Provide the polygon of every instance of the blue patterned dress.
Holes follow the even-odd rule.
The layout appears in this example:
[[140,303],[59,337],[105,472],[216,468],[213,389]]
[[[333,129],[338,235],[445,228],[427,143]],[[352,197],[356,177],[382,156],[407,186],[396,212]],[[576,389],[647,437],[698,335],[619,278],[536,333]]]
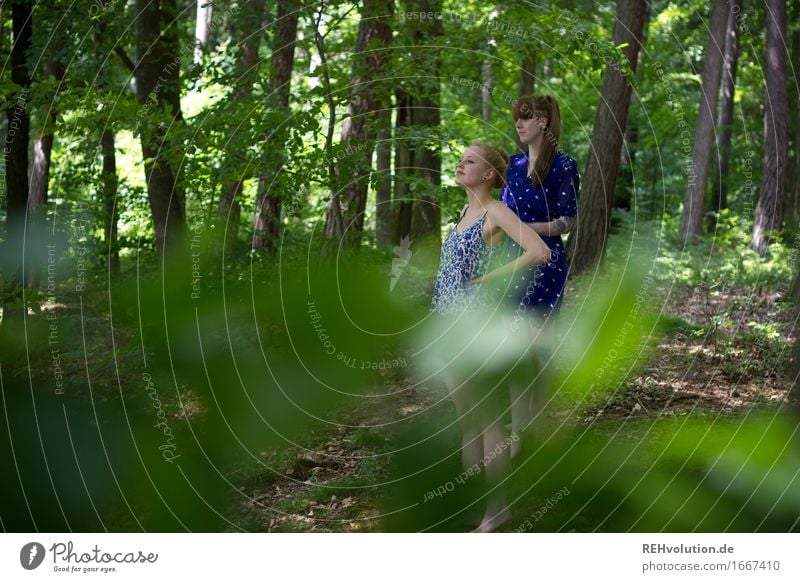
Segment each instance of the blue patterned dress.
[[[547,222],[566,216],[573,217],[577,215],[577,199],[580,182],[575,160],[559,151],[548,175],[542,184],[534,187],[528,173],[528,153],[522,153],[511,156],[506,174],[506,183],[501,192],[501,201],[518,215],[521,221],[529,223]],[[563,291],[568,272],[568,268],[564,246],[561,236],[541,236],[551,251],[551,258],[549,262],[527,272],[516,278],[512,285],[512,299],[523,311],[530,309],[544,317],[558,312],[563,296]],[[520,252],[519,246],[510,241],[510,252]]]
[[481,309],[489,307],[487,294],[483,292],[482,286],[477,284],[465,285],[467,281],[483,275],[489,270],[494,249],[484,241],[482,232],[487,213],[459,234],[457,227],[466,212],[466,208],[458,221],[446,238],[442,247],[440,263],[431,305],[431,311],[446,314],[458,313],[470,309]]

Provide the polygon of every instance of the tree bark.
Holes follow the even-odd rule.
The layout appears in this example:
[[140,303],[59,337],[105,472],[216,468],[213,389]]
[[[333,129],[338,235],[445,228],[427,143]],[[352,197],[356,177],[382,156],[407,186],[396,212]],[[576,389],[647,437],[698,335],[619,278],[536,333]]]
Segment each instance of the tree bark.
[[104,232],[104,238],[107,249],[107,267],[110,274],[115,275],[120,273],[120,263],[118,237],[118,215],[116,209],[116,204],[118,188],[118,180],[116,168],[115,143],[115,135],[110,129],[104,129],[101,135],[102,169],[102,175],[101,179],[102,189]]
[[788,149],[787,133],[786,48],[785,44],[787,12],[786,0],[767,0],[766,82],[764,128],[764,151],[762,169],[761,193],[756,210],[753,234],[751,245],[762,255],[766,255],[771,241],[770,233],[781,229],[783,220],[786,169]]
[[392,112],[391,103],[387,101],[384,108],[379,112],[378,117],[380,125],[377,133],[376,156],[376,171],[378,175],[378,185],[376,189],[376,243],[379,248],[387,249],[392,247],[392,184],[390,176],[391,172],[391,158],[392,152],[391,143],[391,124]]
[[[195,45],[194,58],[194,62],[198,63],[202,61],[203,52],[206,50],[209,36],[209,31],[212,20],[213,10],[213,0],[197,0],[196,5]],[[260,1],[256,0],[253,3]]]
[[369,118],[386,103],[386,88],[381,78],[390,59],[388,49],[392,40],[391,18],[393,14],[393,2],[389,0],[364,0],[354,58],[350,98],[347,115],[342,124],[341,140],[346,152],[358,151],[364,154],[356,156],[354,167],[345,172],[337,172],[341,186],[341,190],[332,192],[329,207],[340,204],[342,211],[342,222],[334,221],[329,213],[325,235],[330,239],[344,238],[345,244],[352,249],[358,249],[361,242],[372,158],[377,131],[374,125],[368,125]]
[[535,88],[535,79],[537,60],[537,55],[535,49],[530,49],[527,54],[523,57],[521,64],[520,85],[520,96],[534,94]]
[[22,88],[5,110],[8,120],[7,134],[4,145],[6,201],[6,239],[4,253],[8,262],[9,278],[3,293],[4,321],[11,317],[16,318],[24,316],[23,291],[24,234],[29,193],[28,168],[28,152],[30,133],[30,121],[26,106],[30,96],[31,80],[26,56],[31,49],[32,27],[32,8],[30,0],[21,0],[13,3],[11,8],[12,16],[13,44],[11,50],[11,80]]
[[[440,82],[441,56],[438,51],[432,51],[424,64],[422,76],[426,77],[417,89],[412,109],[411,123],[435,137],[438,132],[441,122],[440,109]],[[441,208],[435,196],[424,192],[415,199],[412,210],[412,236],[419,241],[430,242],[432,253],[437,254],[441,245]],[[437,191],[441,184],[441,149],[438,140],[431,147],[419,144],[414,149],[414,161],[420,176]],[[414,44],[433,45],[440,43],[443,30],[441,20],[426,20],[418,23],[412,34]],[[441,12],[441,0],[419,0],[418,4],[420,12]]]
[[[240,19],[247,24],[242,27],[239,33],[240,40],[239,45],[241,51],[236,69],[232,101],[237,102],[247,99],[252,93],[253,82],[256,78],[256,68],[259,62],[258,51],[262,34],[260,30],[264,14],[264,0],[251,0],[247,6],[247,12]],[[241,218],[241,205],[239,199],[247,177],[242,173],[234,179],[223,179],[218,206],[218,218],[219,232],[223,233],[226,249],[231,250],[236,242]],[[238,151],[228,153],[226,166],[237,168],[235,173],[239,174],[239,166],[238,162],[241,157]],[[204,2],[209,0],[198,0]]]
[[[403,137],[395,139],[395,163],[392,225],[392,239],[393,245],[399,245],[403,237],[409,237],[411,232],[412,212],[413,204],[409,196],[409,188],[408,177],[415,166],[414,161],[414,153],[408,143],[407,138]],[[411,114],[413,99],[403,88],[397,88],[396,93],[396,106],[397,110],[396,123],[396,128],[402,130],[411,126]]]
[[484,59],[481,68],[482,83],[481,86],[481,114],[483,121],[490,122],[491,120],[491,96],[493,88],[493,71],[492,62],[488,59]]
[[[290,95],[290,84],[297,36],[298,14],[299,6],[296,0],[279,0],[275,33],[272,44],[270,91],[272,95],[271,106],[278,110],[288,110]],[[273,254],[277,249],[277,243],[280,234],[281,202],[279,195],[270,190],[271,177],[260,175],[254,217],[254,228],[253,247],[264,249]],[[279,171],[275,167],[274,172]]]
[[692,160],[687,170],[688,182],[684,200],[684,206],[681,231],[684,240],[697,240],[702,234],[706,187],[708,180],[710,158],[714,141],[714,128],[723,57],[728,10],[726,0],[713,0],[709,27],[710,31],[705,51],[698,118],[695,130],[695,136]]
[[[727,207],[728,177],[730,166],[730,159],[735,90],[738,59],[739,18],[741,13],[741,0],[728,0],[730,7],[727,26],[721,85],[719,99],[720,99],[717,125],[717,172],[714,173],[713,208],[716,213]],[[712,216],[710,226],[712,230],[715,226],[715,221]]]
[[[571,269],[573,273],[579,273],[595,266],[601,259],[607,239],[614,191],[627,119],[632,88],[616,63],[612,63],[605,68],[601,99],[599,104],[593,131],[589,157],[583,186],[580,192],[577,228],[568,238],[568,254],[571,258]],[[635,73],[648,6],[648,2],[641,0],[617,0],[613,39],[615,45],[628,44],[622,51],[631,69]]]
[[33,143],[33,157],[31,170],[30,187],[28,206],[29,210],[35,211],[46,203],[48,199],[49,179],[52,149],[54,140],[54,135],[57,119],[57,111],[55,107],[55,97],[60,90],[65,72],[64,66],[54,61],[48,64],[48,72],[59,82],[49,104],[41,109],[42,117],[42,126],[37,137]]
[[[178,180],[177,171],[167,153],[174,155],[176,147],[169,133],[175,124],[182,123],[180,104],[180,62],[176,0],[137,0],[136,36],[137,40],[136,95],[140,108],[140,123],[139,127],[148,197],[155,228],[155,238],[156,250],[160,253],[169,248],[183,236],[185,224],[184,195]],[[155,118],[160,114],[166,114],[168,118],[167,128]]]
[[[793,89],[792,96],[789,100],[789,127],[794,129],[794,134],[789,136],[792,158],[787,165],[786,182],[786,190],[787,206],[786,217],[787,221],[795,231],[800,231],[800,87],[795,83],[789,83]],[[795,72],[800,66],[800,29],[795,29],[792,34],[790,62],[793,64]]]

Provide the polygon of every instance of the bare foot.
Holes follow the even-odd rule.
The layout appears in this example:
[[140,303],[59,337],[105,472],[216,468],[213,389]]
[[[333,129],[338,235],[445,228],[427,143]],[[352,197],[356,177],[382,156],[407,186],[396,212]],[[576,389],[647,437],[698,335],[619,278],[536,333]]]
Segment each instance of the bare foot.
[[487,511],[481,523],[472,533],[489,533],[493,532],[511,518],[511,515],[508,509],[504,507],[501,511],[494,513]]

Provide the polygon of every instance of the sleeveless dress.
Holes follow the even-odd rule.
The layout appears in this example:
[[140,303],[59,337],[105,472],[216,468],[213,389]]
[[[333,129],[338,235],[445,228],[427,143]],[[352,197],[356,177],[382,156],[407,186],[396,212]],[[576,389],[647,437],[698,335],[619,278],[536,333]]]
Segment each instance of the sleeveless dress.
[[[552,221],[560,217],[573,217],[577,215],[577,199],[580,183],[576,161],[562,152],[558,152],[548,175],[542,184],[534,187],[528,173],[528,153],[521,153],[511,156],[506,174],[506,183],[501,192],[501,201],[518,215],[523,222],[531,223]],[[518,276],[512,286],[512,302],[524,311],[529,309],[541,316],[545,317],[558,312],[561,304],[568,271],[565,249],[561,236],[541,236],[551,251],[551,260]],[[508,249],[513,254],[522,250],[511,240]]]
[[459,234],[457,227],[466,212],[466,208],[458,221],[446,238],[442,246],[439,270],[434,288],[430,310],[442,314],[452,314],[474,309],[484,309],[490,306],[489,297],[479,284],[468,285],[464,283],[486,273],[491,265],[494,248],[485,243],[482,233],[487,214],[486,212],[476,221]]

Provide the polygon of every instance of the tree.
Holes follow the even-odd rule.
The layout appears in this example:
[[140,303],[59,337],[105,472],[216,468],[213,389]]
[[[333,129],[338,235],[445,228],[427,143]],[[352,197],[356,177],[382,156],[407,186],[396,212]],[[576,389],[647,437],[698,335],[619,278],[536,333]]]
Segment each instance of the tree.
[[[789,161],[786,174],[786,182],[787,214],[793,228],[797,229],[800,225],[800,86],[796,83],[791,83],[793,96],[789,101],[789,128],[794,128],[794,134],[790,135],[792,159]],[[800,28],[795,28],[792,34],[790,62],[795,66],[794,73],[790,73],[790,77],[796,75],[796,68],[800,63]]]
[[[212,0],[197,0],[196,5],[195,45],[194,62],[197,63],[201,62],[203,53],[208,42],[209,34],[209,29],[212,21],[213,9],[213,5]],[[263,1],[255,0],[251,4],[263,4]]]
[[[375,126],[369,124],[370,117],[386,104],[386,90],[381,78],[389,61],[389,49],[392,39],[390,20],[393,14],[393,2],[389,0],[364,0],[362,7],[361,18],[353,61],[353,69],[347,115],[342,124],[341,142],[347,151],[358,151],[361,155],[356,156],[355,163],[352,167],[336,172],[341,189],[331,193],[326,221],[326,235],[330,240],[344,236],[349,247],[355,249],[359,248],[362,236],[372,158],[377,131]],[[341,222],[335,218],[340,209],[342,216]]]
[[[611,63],[605,68],[601,96],[596,116],[586,173],[579,198],[578,219],[577,228],[568,239],[568,253],[571,258],[571,271],[579,273],[594,266],[601,259],[607,239],[614,191],[619,165],[631,94],[631,87],[619,63]],[[647,2],[640,0],[617,0],[613,39],[615,46],[626,45],[622,50],[631,70],[635,73],[648,6]]]
[[699,109],[691,164],[688,169],[688,182],[685,194],[681,233],[685,241],[699,238],[702,233],[706,187],[708,179],[710,159],[714,140],[714,125],[720,81],[727,19],[726,0],[713,0],[709,29],[709,36],[704,55]]
[[392,112],[391,103],[388,101],[378,115],[379,126],[377,135],[376,154],[376,171],[378,184],[376,188],[376,242],[379,248],[390,248],[392,244],[392,210],[391,206],[392,182],[390,177],[392,148],[391,143],[391,122]]
[[741,11],[742,0],[729,0],[730,8],[725,39],[725,48],[719,101],[717,144],[717,154],[718,170],[714,175],[714,194],[713,209],[717,212],[727,207],[728,177],[730,165],[730,159],[735,88],[739,49],[739,28],[738,21]]
[[[392,243],[398,246],[403,238],[410,236],[411,230],[413,204],[409,196],[409,177],[414,166],[414,152],[406,138],[395,138],[395,168],[393,184],[392,229]],[[396,108],[397,112],[395,126],[397,130],[402,131],[411,127],[411,116],[412,96],[400,86],[396,91]]]
[[32,6],[30,0],[20,0],[12,4],[12,20],[13,42],[10,58],[11,64],[11,80],[19,88],[6,108],[8,124],[4,147],[5,169],[7,238],[5,255],[9,258],[9,267],[10,274],[8,286],[3,295],[4,321],[9,315],[20,316],[25,312],[14,307],[22,297],[25,225],[29,193],[28,168],[28,151],[30,135],[30,120],[27,108],[30,95],[31,78],[28,66],[28,54],[31,48],[32,30]]
[[[296,0],[279,0],[276,21],[276,29],[272,45],[271,71],[269,83],[272,107],[279,111],[288,111],[290,94],[290,84],[297,34],[298,17],[297,12],[299,8]],[[279,234],[281,211],[281,198],[269,189],[269,177],[263,173],[259,178],[254,221],[254,229],[253,248],[265,248],[271,252],[276,251]]]
[[104,237],[107,247],[107,268],[112,275],[120,273],[120,262],[118,242],[118,214],[116,206],[117,201],[118,181],[116,166],[115,135],[111,130],[106,128],[101,133],[102,170],[101,179],[104,225]]
[[[418,82],[412,91],[411,124],[433,139],[424,140],[431,143],[425,143],[418,139],[414,147],[414,163],[421,178],[430,185],[431,189],[438,191],[441,184],[441,146],[437,135],[441,122],[441,93],[440,84],[441,56],[438,50],[430,50],[429,46],[435,46],[440,43],[443,32],[441,21],[427,19],[416,22],[412,32],[413,44],[426,52],[427,58],[422,63],[421,70],[418,74]],[[411,228],[413,236],[417,239],[427,239],[436,247],[441,246],[441,208],[435,197],[427,192],[422,192],[413,203]],[[419,8],[420,14],[441,12],[441,0],[420,0],[412,7]]]
[[[262,34],[261,30],[264,8],[264,0],[253,0],[247,4],[242,20],[243,24],[239,33],[239,45],[240,53],[234,75],[231,103],[234,107],[250,97],[259,62],[258,51]],[[237,238],[241,212],[239,200],[246,177],[240,163],[242,155],[238,148],[232,148],[227,154],[227,172],[234,177],[222,180],[220,197],[218,205],[218,221],[221,232],[225,233],[226,246],[230,248]]]
[[140,108],[140,121],[139,128],[149,202],[155,229],[155,244],[159,252],[169,247],[183,235],[185,223],[183,190],[179,183],[175,159],[180,157],[180,148],[170,133],[175,131],[175,125],[183,122],[180,106],[180,56],[176,15],[176,0],[137,0],[136,37],[137,57],[136,74],[136,95]]
[[783,222],[786,165],[788,154],[786,70],[786,22],[787,12],[785,0],[767,0],[767,17],[765,113],[764,118],[764,152],[762,160],[762,172],[761,191],[755,215],[753,234],[751,245],[762,255],[767,254],[772,232],[780,230]]
[[535,89],[537,54],[535,49],[531,48],[522,58],[521,62],[520,79],[520,95],[526,95],[533,94]]

